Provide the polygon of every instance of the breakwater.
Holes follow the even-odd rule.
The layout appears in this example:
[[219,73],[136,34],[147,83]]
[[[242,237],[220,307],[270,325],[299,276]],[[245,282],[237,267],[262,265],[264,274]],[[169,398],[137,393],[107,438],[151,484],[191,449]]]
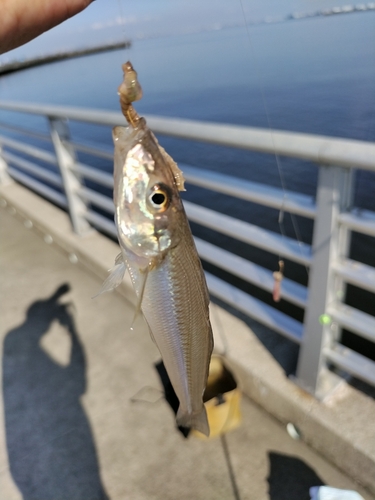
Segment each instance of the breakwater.
[[14,61],[0,66],[0,75],[8,74],[13,72],[32,67],[46,64],[66,59],[80,57],[97,53],[131,47],[131,41],[122,41],[119,42],[90,47],[68,51],[65,51],[49,55],[45,55],[28,59]]

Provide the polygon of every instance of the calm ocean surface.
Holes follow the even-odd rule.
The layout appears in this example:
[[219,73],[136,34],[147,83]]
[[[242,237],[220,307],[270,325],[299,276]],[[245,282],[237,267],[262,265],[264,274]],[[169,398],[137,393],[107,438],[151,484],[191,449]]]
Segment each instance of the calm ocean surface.
[[[371,141],[375,141],[375,11],[279,23],[250,26],[248,35],[245,28],[236,28],[172,37],[135,41],[131,49],[93,55],[34,68],[0,78],[0,99],[119,110],[116,90],[122,79],[121,64],[130,58],[137,71],[145,95],[136,107],[140,113],[186,118],[216,122],[263,127]],[[160,142],[177,161],[280,187],[280,178],[274,156],[160,137]],[[278,212],[191,186],[185,198],[275,231],[279,231]],[[287,189],[315,196],[317,168],[309,162],[280,158]],[[237,253],[271,269],[276,269],[278,257],[241,244],[193,224],[194,234],[233,249]],[[361,172],[356,175],[355,204],[366,209],[375,210],[375,173]],[[111,147],[112,143],[109,130],[99,127],[74,124],[72,129],[75,136]],[[353,257],[375,266],[374,238],[355,236],[352,247]],[[374,297],[349,286],[347,302],[374,314]],[[303,283],[307,281],[307,271],[300,266],[286,263],[286,276]],[[312,223],[297,217],[300,239],[311,243]],[[19,114],[24,126],[45,129],[44,121]],[[232,279],[237,285],[269,302],[268,295],[241,281]],[[285,216],[285,233],[292,237],[297,237],[289,217]],[[279,307],[302,319],[302,312],[281,302]],[[110,171],[111,165],[103,160],[95,160],[95,166]],[[15,119],[15,115],[0,111],[0,119]],[[224,273],[210,266],[205,267],[225,277]]]

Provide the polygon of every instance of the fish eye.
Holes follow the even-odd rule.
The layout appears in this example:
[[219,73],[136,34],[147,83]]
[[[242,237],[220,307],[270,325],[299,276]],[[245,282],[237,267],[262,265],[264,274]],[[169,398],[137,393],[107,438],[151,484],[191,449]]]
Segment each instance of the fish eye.
[[170,198],[169,194],[166,189],[160,186],[154,186],[154,188],[152,192],[149,197],[149,201],[152,207],[153,208],[157,210],[159,212],[166,210],[169,204]]
[[161,206],[165,203],[166,198],[163,192],[155,192],[151,197],[152,202],[156,205]]

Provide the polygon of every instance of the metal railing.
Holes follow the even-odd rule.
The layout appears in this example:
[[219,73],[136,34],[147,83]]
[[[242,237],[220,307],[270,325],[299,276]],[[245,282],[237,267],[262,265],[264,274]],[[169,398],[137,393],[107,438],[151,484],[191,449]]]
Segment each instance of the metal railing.
[[[314,220],[313,242],[311,246],[296,240],[190,202],[183,202],[189,219],[200,225],[310,268],[308,288],[287,278],[283,279],[281,293],[283,299],[305,310],[303,323],[250,295],[210,273],[206,273],[210,293],[254,319],[300,345],[296,382],[316,396],[324,384],[325,367],[329,364],[375,386],[375,362],[340,343],[340,332],[343,327],[375,344],[375,317],[346,305],[344,301],[346,283],[375,293],[375,268],[348,258],[351,231],[375,236],[375,212],[353,208],[353,168],[375,171],[375,143],[252,128],[148,116],[148,125],[156,134],[293,157],[314,162],[319,170],[316,201],[305,195],[181,164],[187,183],[262,205]],[[50,134],[46,134],[1,122],[0,127],[8,131],[8,135],[0,135],[0,180],[6,183],[11,177],[68,211],[75,231],[83,235],[92,226],[114,237],[116,233],[113,221],[102,213],[114,214],[112,198],[84,184],[87,180],[105,188],[113,188],[112,175],[77,160],[77,151],[112,161],[112,152],[89,144],[71,140],[68,120],[110,126],[124,124],[124,118],[120,113],[97,110],[0,101],[0,109],[43,116],[48,120]],[[195,238],[199,254],[203,260],[271,294],[275,284],[272,271],[199,238]],[[45,149],[8,136],[17,133],[50,144]]]

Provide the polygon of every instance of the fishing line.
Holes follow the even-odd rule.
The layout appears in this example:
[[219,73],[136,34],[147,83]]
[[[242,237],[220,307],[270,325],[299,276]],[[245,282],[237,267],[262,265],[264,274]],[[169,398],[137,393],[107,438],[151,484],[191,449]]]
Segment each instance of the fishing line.
[[228,348],[228,342],[220,316],[217,305],[211,302],[211,307],[210,311],[212,312],[212,316],[215,317],[215,322],[219,336],[220,336],[223,346],[223,350],[220,354],[224,357],[226,357],[228,353],[229,349]]
[[[243,3],[243,0],[239,0],[247,34],[249,44],[252,55],[252,61],[254,64],[258,81],[261,98],[270,134],[280,181],[283,193],[283,198],[281,207],[279,212],[278,221],[280,231],[283,241],[286,237],[286,233],[284,224],[285,202],[287,198],[287,189],[286,182],[279,154],[277,153],[273,129],[271,126],[270,116],[264,90],[260,67],[259,67],[251,38],[249,27]],[[298,224],[294,214],[290,213],[293,228],[298,244],[301,255],[303,255],[301,235]],[[279,274],[284,264],[281,253],[279,251]],[[307,275],[309,275],[308,266],[304,265]]]
[[220,437],[224,454],[228,469],[228,471],[232,487],[233,493],[235,500],[241,500],[233,468],[230,456],[225,434],[222,434]]
[[122,28],[123,38],[124,36],[124,41],[126,41],[125,34],[126,36],[125,29],[125,20],[124,13],[122,5],[122,1],[120,0],[118,0],[119,9],[120,13],[120,19]]
[[[119,11],[120,13],[120,18],[122,34],[123,39],[124,43],[125,44],[126,44],[127,40],[125,26],[126,23],[125,22],[124,10],[123,9],[122,0],[118,0]],[[125,52],[127,48],[126,45],[124,47],[124,52]],[[124,62],[129,58],[125,57],[124,60]]]

